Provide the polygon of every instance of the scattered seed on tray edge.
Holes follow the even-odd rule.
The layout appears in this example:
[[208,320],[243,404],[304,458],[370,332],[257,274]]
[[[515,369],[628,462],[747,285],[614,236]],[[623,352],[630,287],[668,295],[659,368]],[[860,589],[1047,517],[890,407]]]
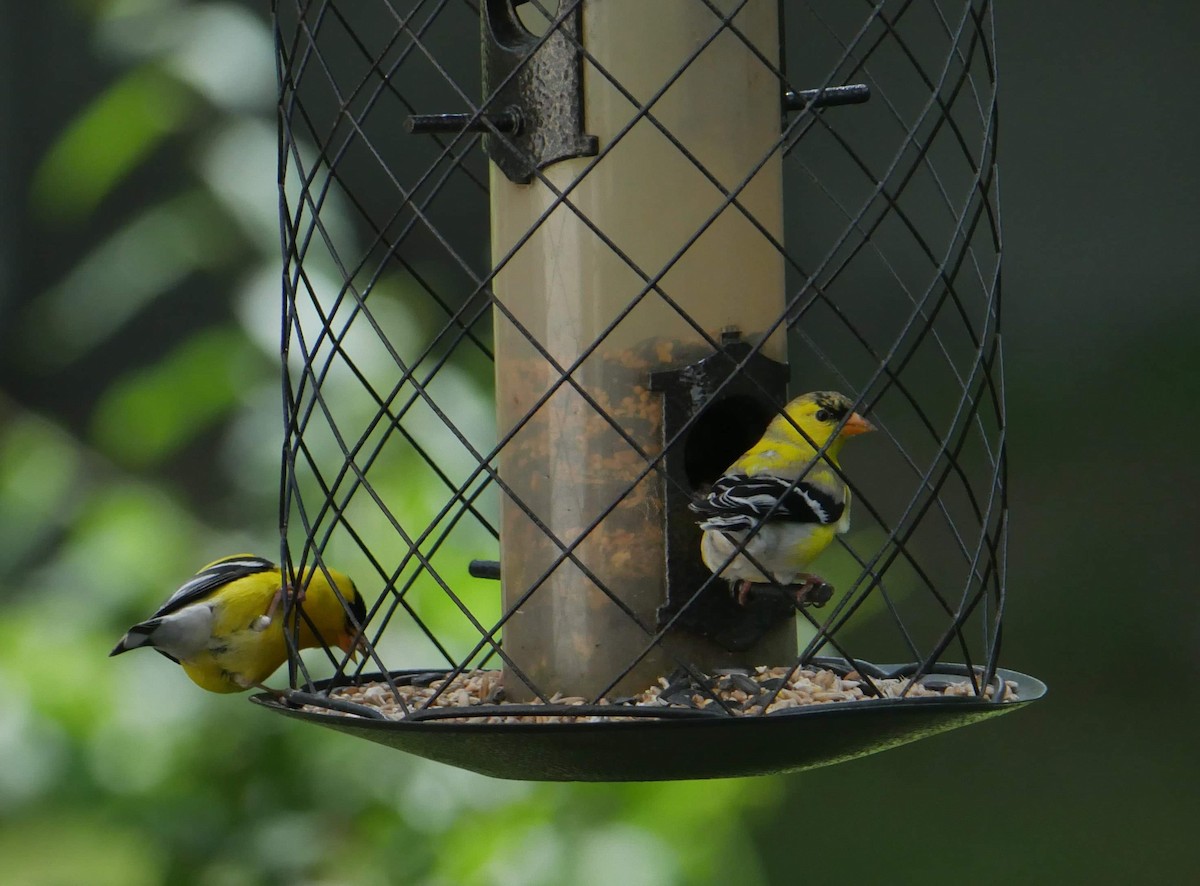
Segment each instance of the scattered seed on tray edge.
[[[799,668],[766,708],[767,713],[816,704],[899,698],[908,678],[873,680],[881,694],[875,697],[862,691],[865,684],[854,671],[842,677],[832,670]],[[709,679],[709,687],[735,715],[758,715],[772,691],[762,683],[783,679],[791,668],[761,666],[741,673],[719,674]],[[501,687],[499,670],[474,670],[458,675],[433,703],[433,707],[470,707],[495,698]],[[673,687],[666,677],[659,677],[658,683],[632,698],[637,708],[716,709],[716,702],[698,686],[683,684]],[[334,698],[377,708],[389,720],[403,720],[406,716],[387,683],[374,682],[334,690]],[[431,723],[463,724],[616,722],[648,719],[643,717],[599,716],[576,717],[559,715],[498,716],[427,720]],[[975,696],[969,679],[938,686],[914,684],[905,697],[912,698]],[[397,690],[411,710],[421,707],[445,682],[441,677],[424,686],[398,685]],[[583,705],[587,699],[556,694],[548,699],[551,704]],[[302,709],[313,713],[349,717],[357,715],[306,704]],[[1011,680],[1005,683],[1005,702],[1018,700],[1017,685]],[[668,702],[662,695],[670,688],[672,697],[687,696],[692,704]],[[753,695],[746,691],[750,680],[761,688]],[[988,685],[983,697],[994,698],[994,686]],[[539,699],[529,704],[542,704]]]

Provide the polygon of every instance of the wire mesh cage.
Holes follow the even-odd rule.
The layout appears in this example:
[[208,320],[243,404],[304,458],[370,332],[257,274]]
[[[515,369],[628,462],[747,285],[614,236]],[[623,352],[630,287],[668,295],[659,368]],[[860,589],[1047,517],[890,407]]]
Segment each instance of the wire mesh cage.
[[[362,660],[331,654],[335,675],[321,681],[293,654],[291,693],[266,702],[288,713],[471,768],[509,777],[658,778],[784,770],[845,759],[1018,707],[1045,690],[1038,681],[999,667],[1007,540],[993,6],[986,0],[845,3],[832,0],[409,0],[276,0],[284,282],[285,439],[281,515],[285,559],[294,574],[325,563],[351,573],[369,601]],[[847,487],[851,524],[813,564],[823,595],[807,596],[769,572],[739,591],[702,559],[700,518],[689,509],[774,422],[787,422],[816,452],[784,481],[790,495],[823,469]],[[851,445],[844,470],[783,408],[804,391],[843,391],[851,405],[839,417],[867,416],[877,432]],[[757,512],[725,566],[786,517],[778,504]],[[754,731],[776,748],[750,759],[727,752]]]

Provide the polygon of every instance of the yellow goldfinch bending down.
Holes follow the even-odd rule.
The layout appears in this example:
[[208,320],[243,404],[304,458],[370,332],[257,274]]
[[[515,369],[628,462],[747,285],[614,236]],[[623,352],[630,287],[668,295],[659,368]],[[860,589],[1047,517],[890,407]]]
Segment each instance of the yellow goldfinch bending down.
[[[822,579],[805,571],[837,535],[849,529],[850,491],[835,471],[841,447],[847,438],[874,430],[874,426],[854,411],[852,400],[836,392],[812,392],[793,399],[785,408],[786,416],[776,416],[759,440],[716,481],[707,495],[692,503],[691,509],[703,516],[701,554],[708,569],[733,583],[739,603],[744,604],[753,584],[793,586],[797,601],[805,603],[812,590],[826,585],[824,600],[831,591]],[[821,460],[817,451],[828,443]]]
[[[280,568],[268,560],[243,553],[209,563],[174,593],[150,618],[131,627],[109,655],[148,645],[181,665],[189,677],[203,689],[221,693],[239,692],[251,687],[259,687],[287,659],[287,647],[282,619],[275,616],[281,605],[284,585]],[[350,656],[363,648],[359,629],[365,624],[365,604],[348,576],[330,569],[328,573],[353,615],[353,621],[321,569],[314,569],[304,578],[300,592],[293,598],[304,614],[299,616],[299,648],[337,645]]]

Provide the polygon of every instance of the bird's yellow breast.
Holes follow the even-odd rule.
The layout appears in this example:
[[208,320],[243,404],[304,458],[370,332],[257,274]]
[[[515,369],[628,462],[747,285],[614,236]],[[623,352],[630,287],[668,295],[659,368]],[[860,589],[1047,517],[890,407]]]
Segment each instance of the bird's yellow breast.
[[181,661],[181,665],[190,678],[204,689],[215,692],[238,692],[269,677],[286,659],[287,651],[281,618],[277,617],[264,630],[256,631],[251,628],[267,610],[280,586],[280,575],[277,570],[250,575],[229,583],[215,591],[209,601],[214,617],[211,639],[206,649],[186,660]]
[[[288,657],[282,606],[266,628],[255,630],[280,587],[280,574],[277,570],[246,576],[217,589],[208,600],[214,616],[211,638],[205,650],[179,662],[190,678],[205,690],[222,693],[239,692],[254,684],[260,684],[279,668]],[[323,575],[312,576],[302,607],[321,632],[325,642],[334,643],[344,620],[343,611]],[[300,619],[298,647],[307,648],[322,644],[305,620]]]
[[252,685],[262,683],[286,661],[287,651],[281,619],[277,618],[264,631],[256,632],[247,626],[223,635],[217,645],[187,660],[181,661],[181,665],[190,678],[204,689],[215,692],[240,692]]

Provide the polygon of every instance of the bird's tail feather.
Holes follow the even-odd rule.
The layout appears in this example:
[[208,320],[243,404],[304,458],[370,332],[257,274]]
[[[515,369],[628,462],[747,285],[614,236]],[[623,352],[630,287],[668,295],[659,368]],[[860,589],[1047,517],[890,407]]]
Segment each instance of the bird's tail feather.
[[115,656],[130,650],[135,647],[130,644],[130,637],[128,632],[109,653],[109,657]]
[[115,656],[144,645],[153,645],[150,635],[158,625],[160,620],[156,619],[151,620],[135,625],[125,634],[109,654],[109,657]]

